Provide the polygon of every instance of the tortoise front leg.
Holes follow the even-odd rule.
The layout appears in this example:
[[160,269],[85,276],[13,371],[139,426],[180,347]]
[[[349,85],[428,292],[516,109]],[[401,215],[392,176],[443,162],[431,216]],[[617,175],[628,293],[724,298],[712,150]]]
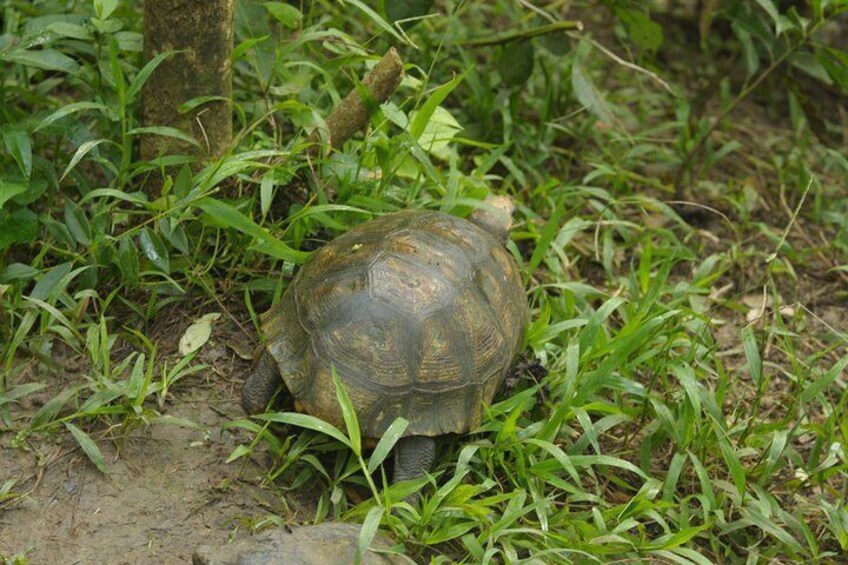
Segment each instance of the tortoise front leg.
[[393,483],[422,477],[431,469],[435,459],[435,453],[436,443],[434,438],[425,436],[409,436],[400,439],[394,447],[394,462]]
[[253,372],[248,376],[242,389],[242,395],[241,404],[246,413],[253,414],[265,412],[278,387],[283,384],[277,363],[266,350],[261,356]]

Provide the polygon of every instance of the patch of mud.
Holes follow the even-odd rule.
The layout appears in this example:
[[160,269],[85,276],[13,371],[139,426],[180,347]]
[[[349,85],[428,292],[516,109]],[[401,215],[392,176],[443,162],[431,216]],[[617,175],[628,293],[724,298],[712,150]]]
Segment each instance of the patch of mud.
[[[97,442],[106,457],[107,475],[102,475],[64,433],[51,443],[29,452],[11,447],[11,434],[0,438],[0,486],[7,479],[18,479],[14,491],[34,490],[11,508],[0,510],[0,557],[26,551],[32,564],[108,563],[112,564],[189,563],[193,549],[202,543],[217,545],[226,543],[231,537],[247,535],[252,522],[271,513],[285,514],[285,509],[267,492],[257,486],[261,470],[252,463],[224,463],[236,445],[250,440],[239,431],[222,430],[223,423],[243,416],[234,400],[217,398],[213,390],[200,384],[178,400],[168,414],[198,423],[198,429],[167,424],[154,424],[132,433],[118,451],[112,442]],[[291,512],[309,517],[297,501],[287,501]],[[46,459],[46,468],[36,465]]]

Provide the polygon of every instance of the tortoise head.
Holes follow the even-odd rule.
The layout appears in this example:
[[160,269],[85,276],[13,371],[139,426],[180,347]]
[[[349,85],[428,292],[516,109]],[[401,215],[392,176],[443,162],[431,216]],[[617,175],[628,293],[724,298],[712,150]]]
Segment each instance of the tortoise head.
[[485,198],[481,207],[476,209],[469,218],[469,220],[484,230],[492,235],[500,242],[504,244],[507,242],[512,224],[512,214],[515,208],[514,205],[509,197],[500,195],[490,195]]

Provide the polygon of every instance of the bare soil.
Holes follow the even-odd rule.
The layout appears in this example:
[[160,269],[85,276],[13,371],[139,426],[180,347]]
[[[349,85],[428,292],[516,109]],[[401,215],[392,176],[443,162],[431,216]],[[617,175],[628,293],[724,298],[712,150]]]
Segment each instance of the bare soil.
[[194,548],[200,544],[225,544],[231,537],[249,535],[250,525],[270,513],[287,514],[271,494],[259,487],[260,467],[252,462],[224,463],[237,444],[249,441],[245,434],[221,429],[223,423],[243,416],[234,398],[222,398],[198,377],[189,391],[185,389],[167,414],[197,422],[197,429],[169,424],[151,424],[116,442],[97,441],[106,458],[107,473],[103,476],[68,437],[54,437],[28,451],[13,447],[11,434],[0,438],[0,485],[7,479],[19,479],[14,491],[31,490],[30,494],[0,513],[0,557],[25,552],[33,564],[108,563],[112,564],[189,563]]

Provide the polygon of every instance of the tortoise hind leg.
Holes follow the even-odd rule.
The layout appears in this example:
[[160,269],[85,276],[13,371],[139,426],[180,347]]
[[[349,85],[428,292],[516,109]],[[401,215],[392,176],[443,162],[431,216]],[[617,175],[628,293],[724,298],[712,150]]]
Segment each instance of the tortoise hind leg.
[[425,436],[409,436],[400,439],[394,447],[394,462],[393,483],[401,481],[420,478],[431,469],[435,459],[435,451],[436,443],[434,438]]
[[283,384],[277,363],[267,350],[261,356],[253,372],[247,378],[241,392],[241,404],[246,413],[253,414],[265,412],[277,389]]

